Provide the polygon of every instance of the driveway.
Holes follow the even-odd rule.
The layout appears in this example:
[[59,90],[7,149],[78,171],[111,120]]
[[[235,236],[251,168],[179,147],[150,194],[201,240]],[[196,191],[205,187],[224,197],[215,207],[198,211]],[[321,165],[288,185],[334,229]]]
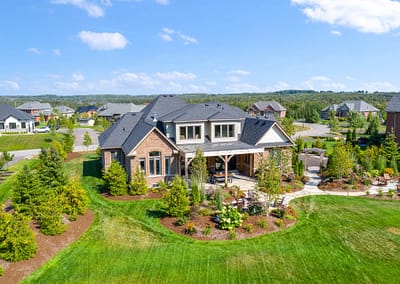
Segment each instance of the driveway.
[[[98,140],[99,133],[94,130],[90,128],[74,128],[74,134],[75,138],[74,147],[74,152],[83,152],[88,150],[90,151],[94,151],[99,147]],[[84,137],[84,136],[86,132],[88,132],[90,136],[92,141],[92,145],[89,146],[88,149],[83,145]]]
[[329,125],[320,124],[308,123],[294,122],[295,126],[296,125],[307,127],[311,129],[308,130],[297,132],[291,137],[295,139],[298,137],[308,137],[306,136],[313,137],[331,137],[330,130],[328,126]]

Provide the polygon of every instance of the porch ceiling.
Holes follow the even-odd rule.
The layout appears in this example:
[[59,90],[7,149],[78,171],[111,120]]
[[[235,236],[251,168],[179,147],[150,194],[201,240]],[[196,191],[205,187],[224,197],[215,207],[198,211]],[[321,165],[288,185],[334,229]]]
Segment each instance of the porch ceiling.
[[240,142],[233,142],[231,143],[215,143],[211,145],[204,144],[184,145],[179,146],[181,153],[187,158],[191,158],[195,156],[196,149],[199,148],[203,153],[205,157],[221,156],[228,155],[236,155],[245,154],[260,153],[264,152],[264,147],[255,147],[255,146]]

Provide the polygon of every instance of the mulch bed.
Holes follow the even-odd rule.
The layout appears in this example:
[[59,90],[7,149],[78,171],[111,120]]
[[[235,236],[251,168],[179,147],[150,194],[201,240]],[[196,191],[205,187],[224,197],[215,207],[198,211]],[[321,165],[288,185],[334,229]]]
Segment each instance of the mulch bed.
[[88,209],[85,215],[79,216],[77,220],[69,223],[66,232],[58,236],[48,236],[41,234],[33,224],[30,225],[34,230],[36,234],[36,241],[38,246],[38,250],[33,258],[17,262],[8,262],[0,259],[0,266],[4,267],[4,272],[3,276],[0,276],[0,283],[9,284],[17,283],[38,269],[42,265],[63,249],[75,241],[90,227],[94,220],[94,213]]
[[365,185],[358,181],[354,185],[350,184],[349,184],[347,180],[343,179],[342,181],[337,180],[331,181],[321,182],[318,186],[319,189],[325,191],[335,191],[339,192],[358,191],[365,191],[369,189],[371,185]]
[[67,153],[67,158],[63,161],[66,162],[67,162],[76,158],[78,158],[82,156],[83,156],[83,154],[79,152],[74,152],[70,153]]
[[[199,240],[229,240],[229,230],[222,230],[217,227],[217,224],[211,221],[210,216],[201,216],[190,220],[195,225],[197,232],[191,235],[185,234],[185,225],[179,226],[175,225],[177,218],[173,217],[165,217],[161,219],[161,224],[176,233]],[[279,218],[271,216],[249,216],[247,220],[243,221],[242,227],[235,229],[236,237],[235,239],[240,239],[251,238],[262,235],[278,231],[289,227],[293,225],[297,221],[293,220],[283,219],[283,225],[280,229],[274,222]],[[257,224],[261,220],[266,220],[268,224],[266,228],[262,228]],[[253,224],[253,229],[251,233],[245,230],[247,224]],[[204,230],[207,226],[211,226],[211,231],[209,235],[204,235]]]

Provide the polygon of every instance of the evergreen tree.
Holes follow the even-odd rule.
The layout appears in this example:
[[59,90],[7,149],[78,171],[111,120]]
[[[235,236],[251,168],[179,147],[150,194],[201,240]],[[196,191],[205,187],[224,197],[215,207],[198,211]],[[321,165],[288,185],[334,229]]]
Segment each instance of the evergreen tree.
[[168,191],[164,195],[162,199],[162,205],[165,213],[170,216],[177,217],[182,217],[189,212],[189,204],[188,191],[186,183],[181,177],[175,176],[172,182]]
[[378,115],[374,115],[370,117],[369,118],[369,125],[366,131],[366,134],[373,135],[377,135],[379,132],[379,128],[381,123]]
[[389,133],[385,139],[385,141],[383,147],[383,154],[385,157],[387,161],[391,161],[393,158],[396,162],[397,161],[400,159],[400,154],[398,151],[398,144],[396,141],[396,137],[393,132],[391,132]]
[[41,232],[46,235],[58,235],[66,230],[66,226],[67,225],[63,224],[62,217],[63,207],[60,198],[57,197],[54,192],[50,191],[49,190],[47,198],[45,201],[41,202],[39,206],[35,208],[35,218],[39,226]]
[[68,129],[68,133],[64,134],[63,145],[64,147],[64,151],[67,153],[69,153],[73,152],[74,138],[73,134],[73,130],[72,129]]
[[67,214],[72,221],[77,219],[78,215],[82,215],[85,213],[89,203],[89,199],[86,191],[81,185],[78,178],[76,176],[71,179],[68,185],[66,185],[60,197],[61,202],[63,205],[63,213]]
[[276,163],[275,159],[268,159],[263,157],[259,162],[256,176],[257,180],[257,189],[263,192],[267,193],[268,200],[273,200],[277,198],[281,191],[280,189],[281,173]]
[[29,228],[29,218],[20,214],[16,213],[12,214],[4,212],[4,206],[0,206],[0,258],[9,261],[18,261],[26,259],[33,257],[38,249],[33,231]]
[[109,168],[105,170],[103,170],[103,179],[105,180],[105,184],[109,191],[111,195],[115,196],[126,195],[127,193],[127,185],[126,183],[127,179],[127,175],[123,167],[116,161],[112,161],[112,162]]
[[129,194],[132,195],[141,195],[146,194],[148,190],[147,183],[145,176],[145,172],[138,166],[134,172],[131,179],[131,187],[129,191]]
[[349,128],[346,135],[346,143],[352,143],[353,139],[353,135],[350,128]]
[[350,146],[340,144],[333,149],[333,153],[329,156],[328,163],[328,171],[330,175],[341,179],[341,178],[349,176],[354,166],[354,159],[353,159]]
[[14,154],[11,154],[7,151],[3,151],[2,154],[2,158],[5,162],[5,166],[7,167],[8,163],[9,162],[13,160],[14,156]]
[[68,178],[65,172],[63,165],[63,161],[57,150],[52,147],[49,149],[43,149],[39,155],[39,163],[37,172],[40,181],[43,188],[52,190],[59,194],[63,191],[64,186],[68,184]]
[[196,148],[196,154],[191,163],[190,172],[191,170],[191,176],[201,183],[205,183],[206,182],[208,177],[207,160],[200,148]]
[[201,196],[199,188],[199,182],[198,184],[197,180],[192,180],[191,187],[191,196],[192,204],[196,207],[200,204],[201,198]]

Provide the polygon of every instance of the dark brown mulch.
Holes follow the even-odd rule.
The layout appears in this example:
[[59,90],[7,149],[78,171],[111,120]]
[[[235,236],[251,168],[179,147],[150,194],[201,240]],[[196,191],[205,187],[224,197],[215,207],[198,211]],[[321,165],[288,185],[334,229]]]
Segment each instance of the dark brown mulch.
[[158,199],[162,198],[164,192],[152,192],[150,189],[146,194],[142,195],[129,195],[117,196],[113,196],[108,193],[103,193],[102,196],[108,199],[116,201],[132,201],[136,200],[153,199]]
[[325,191],[336,191],[340,192],[355,191],[365,191],[369,189],[370,185],[365,185],[358,181],[353,185],[348,183],[348,181],[344,180],[342,181],[337,180],[333,181],[321,182],[318,186],[319,189]]
[[0,283],[7,284],[12,284],[17,283],[29,275],[50,259],[60,251],[75,241],[90,227],[94,220],[94,216],[93,211],[87,210],[86,214],[78,217],[76,221],[69,223],[66,232],[58,236],[47,236],[40,233],[32,223],[32,227],[36,234],[36,241],[38,246],[38,250],[33,258],[17,262],[8,262],[0,259],[0,264],[4,269],[4,274],[0,278]]
[[67,153],[67,158],[63,161],[66,162],[67,162],[79,157],[83,156],[83,154],[78,152],[74,152],[70,153]]
[[[198,216],[198,217],[189,221],[190,222],[194,223],[197,232],[191,235],[185,235],[185,225],[179,226],[175,225],[177,218],[173,217],[165,217],[161,219],[161,224],[176,233],[200,240],[229,240],[229,231],[225,230],[222,230],[217,227],[217,224],[211,221],[210,216]],[[283,220],[284,224],[281,229],[274,223],[278,218],[271,216],[249,216],[247,220],[243,222],[241,227],[235,229],[236,237],[235,239],[240,239],[251,238],[262,235],[278,231],[284,229],[293,225],[296,221],[287,219]],[[257,224],[261,220],[266,220],[268,224],[267,228],[262,228]],[[209,235],[204,235],[204,230],[207,226],[211,226],[211,231]],[[252,232],[249,232],[245,229],[248,224],[252,224],[253,228]]]

